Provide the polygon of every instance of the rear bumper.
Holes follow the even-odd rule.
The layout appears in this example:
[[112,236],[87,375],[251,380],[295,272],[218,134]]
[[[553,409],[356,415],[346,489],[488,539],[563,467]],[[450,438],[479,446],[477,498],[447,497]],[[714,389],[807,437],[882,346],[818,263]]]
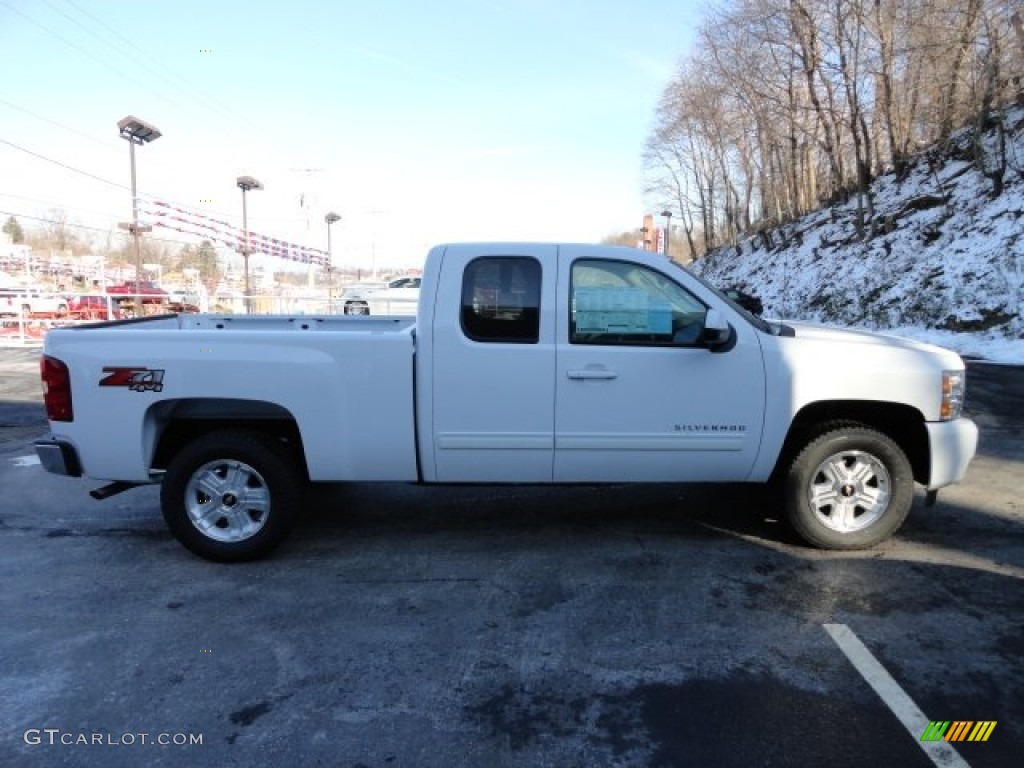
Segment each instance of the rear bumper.
[[41,464],[46,471],[56,474],[77,477],[82,476],[82,469],[75,447],[69,443],[51,436],[34,442],[34,447]]
[[966,418],[961,418],[950,421],[925,423],[929,438],[930,458],[930,473],[927,489],[933,490],[961,481],[976,451],[979,432],[974,422]]

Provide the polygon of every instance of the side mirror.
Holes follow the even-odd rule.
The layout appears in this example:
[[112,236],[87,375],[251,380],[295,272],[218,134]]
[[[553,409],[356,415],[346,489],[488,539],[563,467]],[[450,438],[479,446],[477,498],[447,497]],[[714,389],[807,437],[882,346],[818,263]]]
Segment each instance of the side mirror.
[[712,307],[706,314],[704,326],[701,336],[701,343],[713,352],[724,352],[731,348],[734,338],[734,331],[720,312]]

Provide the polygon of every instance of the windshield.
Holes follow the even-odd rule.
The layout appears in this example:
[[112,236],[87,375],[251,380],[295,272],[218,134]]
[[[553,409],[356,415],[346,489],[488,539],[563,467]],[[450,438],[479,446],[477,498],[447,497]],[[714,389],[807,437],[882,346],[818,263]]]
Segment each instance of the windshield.
[[699,275],[674,261],[669,261],[670,266],[686,274],[695,279],[744,317],[753,326],[758,330],[773,335],[779,335],[782,325],[770,323],[746,309],[731,298],[721,289],[706,280]]

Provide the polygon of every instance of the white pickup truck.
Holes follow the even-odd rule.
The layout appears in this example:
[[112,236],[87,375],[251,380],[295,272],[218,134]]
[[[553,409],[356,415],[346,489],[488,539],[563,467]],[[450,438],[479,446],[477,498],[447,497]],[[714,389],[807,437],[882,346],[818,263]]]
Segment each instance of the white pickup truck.
[[168,315],[55,330],[48,334],[41,369],[51,434],[35,443],[43,467],[54,473],[114,481],[91,494],[99,499],[139,484],[161,482],[162,513],[175,536],[195,554],[225,562],[264,556],[285,538],[301,510],[306,482],[371,481],[438,483],[771,482],[791,524],[810,545],[839,549],[869,547],[889,536],[905,521],[918,481],[933,502],[937,488],[960,481],[976,449],[978,431],[962,414],[966,370],[961,359],[951,351],[895,338],[760,320],[688,271],[651,253],[605,246],[539,244],[461,244],[435,247],[427,257],[417,317]]
[[402,276],[380,283],[357,283],[346,288],[339,300],[343,309],[343,314],[350,315],[383,314],[415,314],[421,280],[418,276]]
[[49,293],[44,290],[35,288],[26,288],[22,289],[0,289],[0,316],[26,316],[36,313],[65,313],[68,309],[68,300],[65,296]]
[[387,288],[369,293],[367,297],[367,314],[374,315],[415,315],[417,311],[422,281],[420,277],[408,277],[392,281]]

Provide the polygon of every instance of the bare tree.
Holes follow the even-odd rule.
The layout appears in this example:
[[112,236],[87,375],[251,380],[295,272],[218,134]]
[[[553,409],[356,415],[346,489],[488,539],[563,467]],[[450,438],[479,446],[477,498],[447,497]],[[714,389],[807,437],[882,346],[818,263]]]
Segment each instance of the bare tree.
[[879,112],[878,118],[888,147],[889,162],[899,178],[904,175],[907,167],[905,148],[901,151],[899,129],[895,121],[894,98],[894,82],[896,62],[895,36],[897,32],[898,11],[901,4],[879,0],[873,0],[872,12],[868,20],[867,31],[875,38],[878,54],[875,72],[876,96]]
[[[686,230],[692,253],[795,218],[824,202],[842,200],[853,191],[857,193],[862,233],[868,235],[875,219],[869,185],[873,177],[890,169],[902,173],[919,147],[951,135],[956,128],[981,119],[994,126],[1002,106],[1019,96],[1022,56],[1006,38],[1013,33],[1024,47],[1024,28],[1002,0],[724,0],[702,25],[695,50],[666,87],[645,152],[649,189],[693,225]],[[999,136],[985,146],[985,171],[995,186],[1001,152]]]
[[[981,90],[981,97],[974,134],[975,162],[982,175],[992,183],[991,196],[996,198],[1002,194],[1007,166],[1005,131],[1005,125],[1001,115],[993,115],[1001,83],[1001,34],[1000,25],[986,13],[983,18],[984,48],[981,57],[984,66]],[[986,137],[991,131],[991,145],[986,147]]]
[[50,241],[50,247],[62,252],[68,250],[75,239],[70,229],[70,224],[68,216],[65,210],[60,208],[51,208],[48,213],[45,229]]

